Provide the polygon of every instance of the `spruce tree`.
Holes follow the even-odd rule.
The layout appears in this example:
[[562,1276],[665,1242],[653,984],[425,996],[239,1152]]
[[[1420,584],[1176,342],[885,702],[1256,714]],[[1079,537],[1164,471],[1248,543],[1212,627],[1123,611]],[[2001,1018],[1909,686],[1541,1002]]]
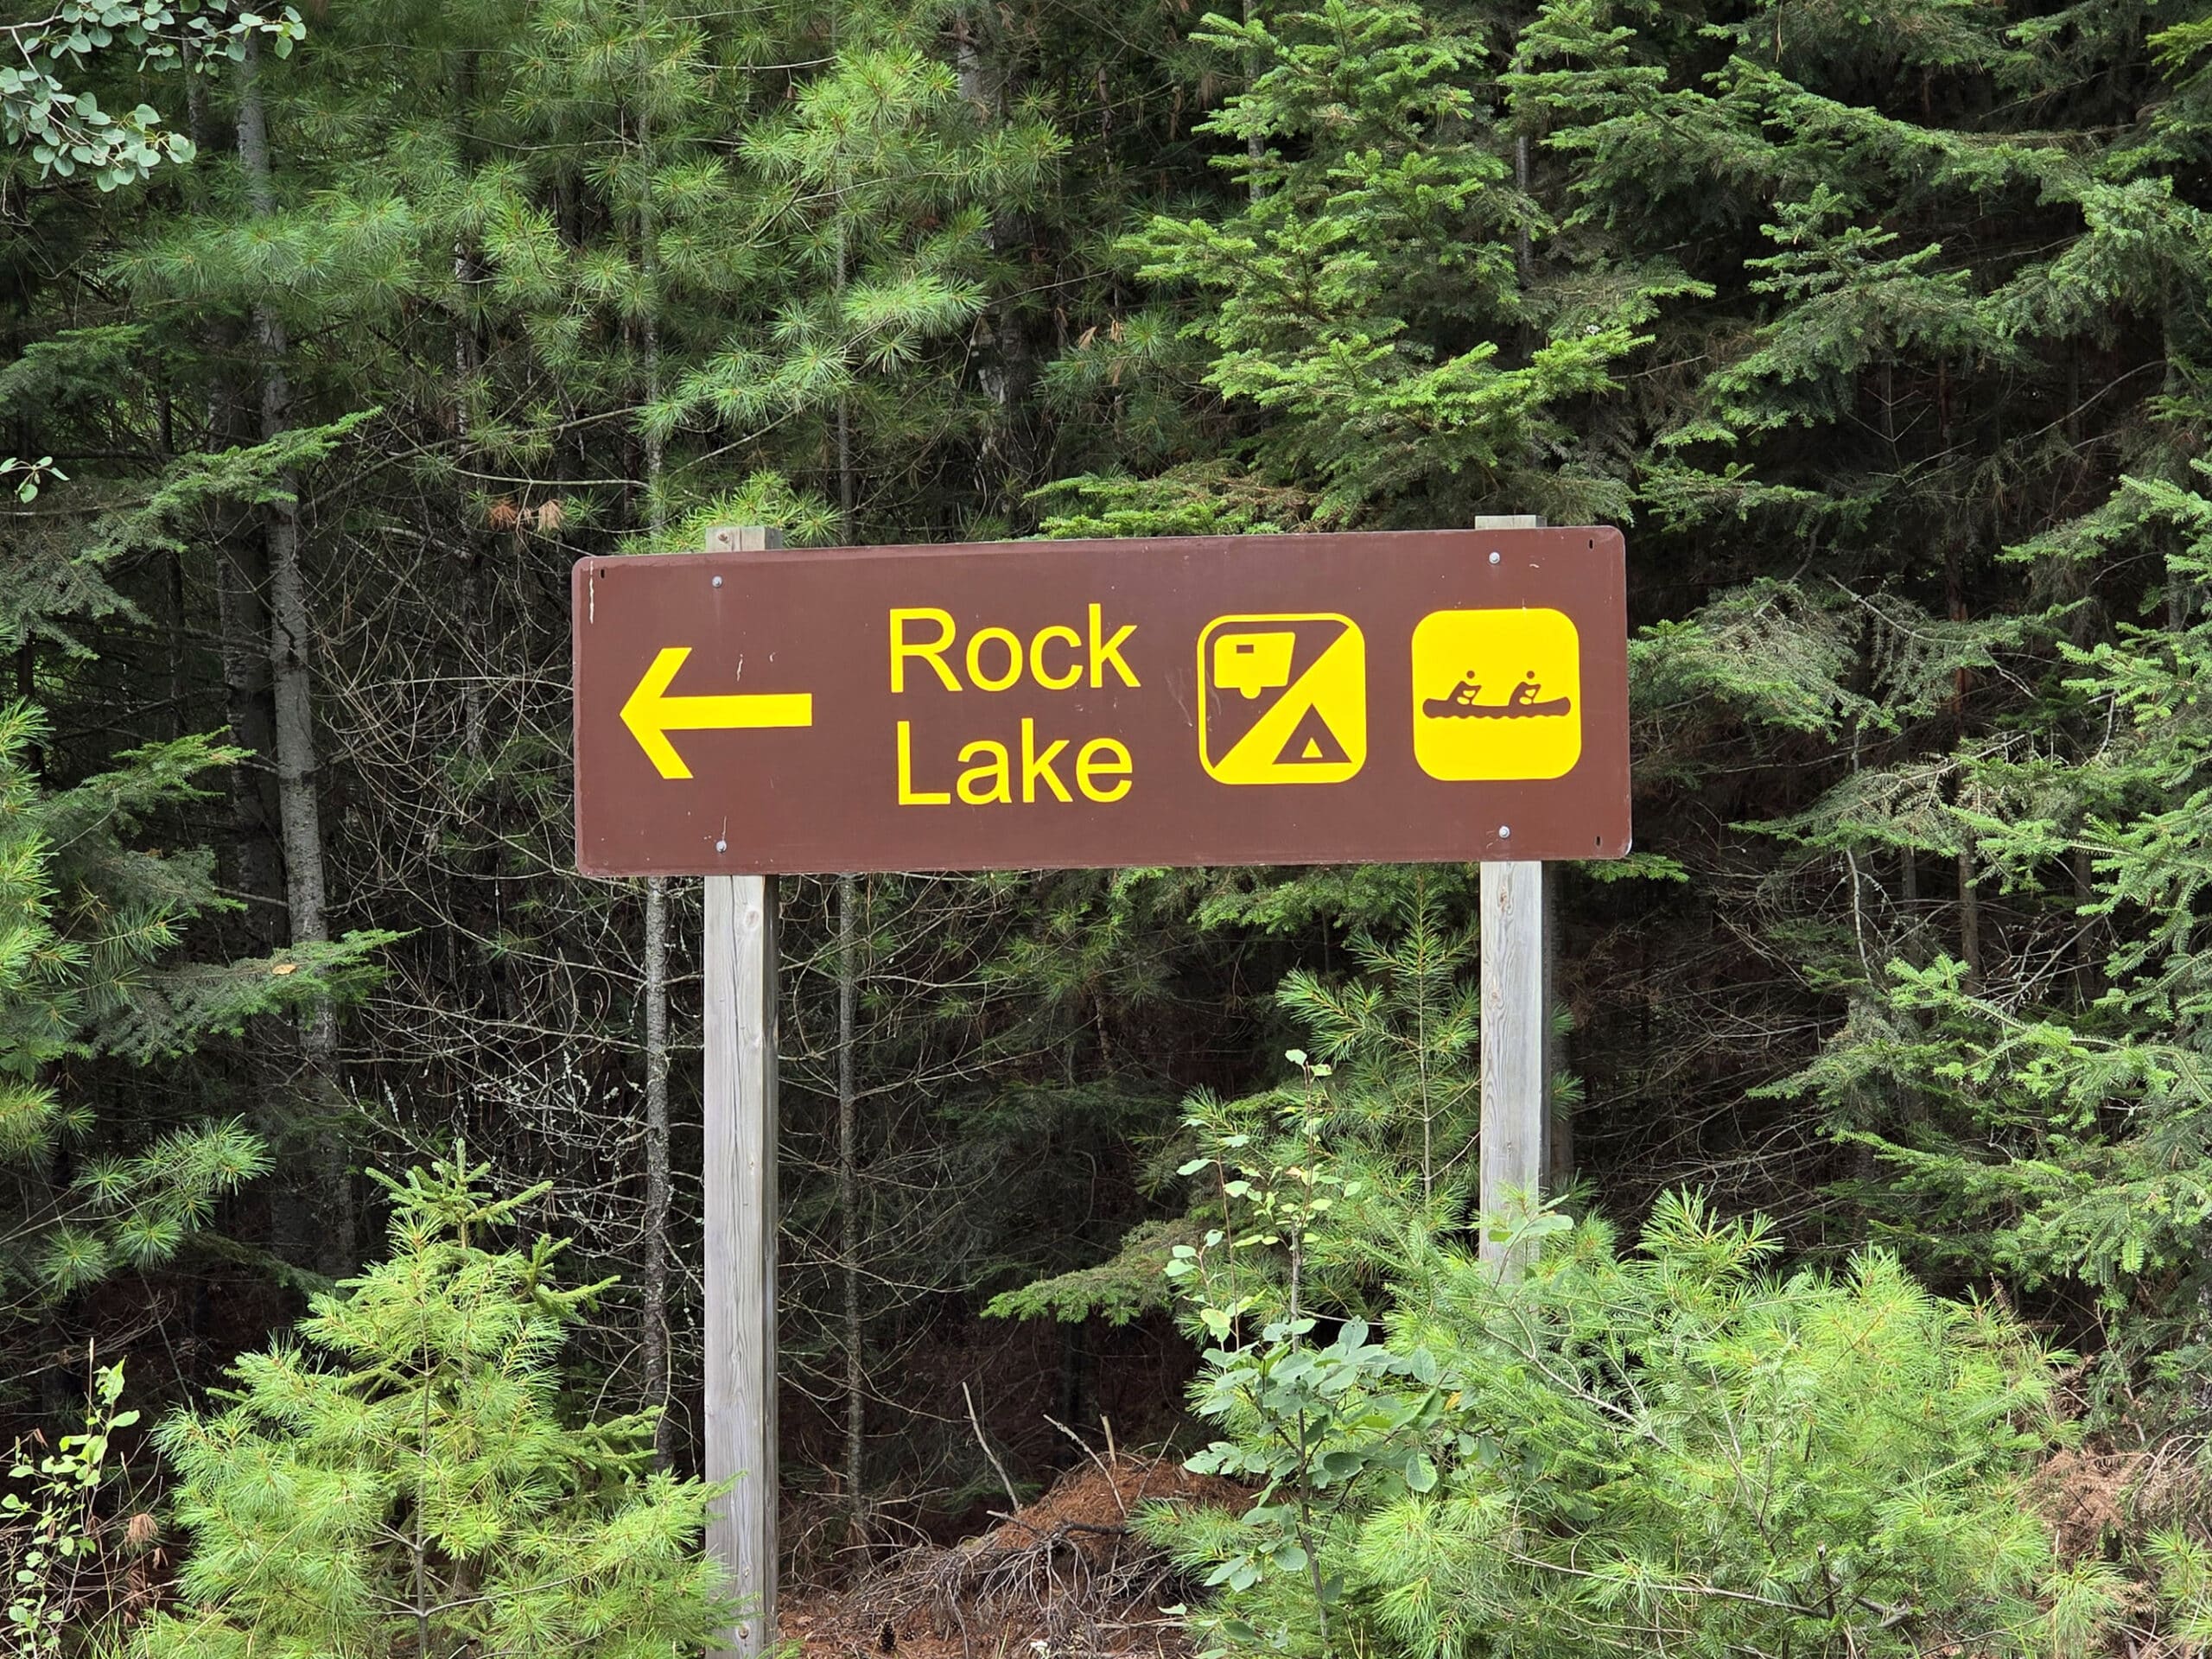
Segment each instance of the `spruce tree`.
[[[1515,175],[1516,148],[1496,97],[1496,21],[1475,7],[1329,3],[1231,21],[1212,16],[1193,38],[1247,70],[1249,81],[1199,127],[1225,143],[1216,160],[1241,186],[1241,205],[1217,219],[1158,215],[1125,246],[1141,278],[1200,301],[1185,332],[1205,343],[1203,384],[1249,418],[1245,465],[1229,473],[1306,493],[1319,522],[1383,526],[1461,522],[1474,511],[1540,512],[1566,522],[1618,513],[1628,503],[1616,469],[1572,429],[1585,398],[1605,391],[1662,297],[1694,285],[1668,278],[1567,291],[1540,276],[1529,250],[1551,226]],[[1096,517],[1076,512],[1055,522],[1059,534],[1096,528]],[[1179,482],[1157,510],[1174,524]]]
[[267,1013],[293,1010],[361,987],[367,956],[389,937],[359,933],[324,946],[222,964],[178,960],[179,938],[194,920],[224,908],[205,849],[164,854],[137,845],[139,825],[198,797],[204,775],[236,760],[235,753],[202,737],[153,745],[118,756],[114,768],[60,789],[41,784],[30,755],[49,728],[36,711],[19,702],[0,710],[0,1342],[13,1356],[10,1371],[34,1372],[17,1344],[50,1336],[49,1320],[66,1299],[118,1273],[164,1264],[210,1221],[218,1202],[270,1167],[265,1148],[238,1117],[177,1121],[156,1111],[118,1114],[63,1075],[66,1062],[108,1057],[140,1065],[179,1058]]

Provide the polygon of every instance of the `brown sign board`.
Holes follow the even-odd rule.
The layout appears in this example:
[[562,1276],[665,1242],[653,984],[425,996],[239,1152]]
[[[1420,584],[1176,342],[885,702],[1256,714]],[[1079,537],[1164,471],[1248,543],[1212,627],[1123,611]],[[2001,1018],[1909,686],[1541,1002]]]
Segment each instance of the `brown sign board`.
[[1624,538],[1615,529],[1552,528],[933,545],[583,559],[572,575],[578,868],[607,875],[1590,859],[1622,856],[1630,844]]

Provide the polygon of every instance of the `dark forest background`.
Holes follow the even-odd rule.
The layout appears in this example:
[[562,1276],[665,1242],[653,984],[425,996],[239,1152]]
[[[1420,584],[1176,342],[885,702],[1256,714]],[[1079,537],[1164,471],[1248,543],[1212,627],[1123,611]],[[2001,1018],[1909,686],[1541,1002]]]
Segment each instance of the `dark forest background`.
[[[0,635],[16,705],[0,726],[0,1408],[26,1426],[78,1412],[91,1343],[151,1408],[188,1399],[378,1248],[385,1197],[365,1176],[466,1145],[598,1274],[621,1276],[571,1353],[575,1395],[612,1408],[665,1402],[668,1454],[695,1452],[699,1325],[696,884],[585,880],[572,871],[567,573],[578,556],[696,550],[710,523],[778,524],[794,544],[1446,526],[1508,512],[1625,529],[1633,628],[1636,855],[1557,871],[1558,1185],[1573,1208],[1637,1224],[1672,1187],[1771,1217],[1793,1261],[1827,1262],[1874,1240],[1945,1292],[1996,1295],[2078,1357],[2067,1382],[2098,1446],[2191,1449],[2212,1429],[2212,1012],[2208,423],[2212,421],[2212,21],[2199,6],[1944,0],[1275,3],[1212,16],[1192,0],[365,1],[269,14],[107,4],[7,26],[77,32],[56,83],[97,103],[11,117],[0,167]],[[1389,1025],[1411,941],[1464,996],[1476,878],[1471,865],[785,880],[785,1527],[802,1573],[972,1518],[999,1493],[962,1392],[1027,1483],[1082,1455],[1048,1418],[1142,1444],[1178,1434],[1194,1357],[1159,1268],[1192,1237],[1188,1102],[1267,1089],[1330,1014]],[[92,117],[146,103],[132,137]],[[1464,1043],[1439,1076],[1472,1087]]]

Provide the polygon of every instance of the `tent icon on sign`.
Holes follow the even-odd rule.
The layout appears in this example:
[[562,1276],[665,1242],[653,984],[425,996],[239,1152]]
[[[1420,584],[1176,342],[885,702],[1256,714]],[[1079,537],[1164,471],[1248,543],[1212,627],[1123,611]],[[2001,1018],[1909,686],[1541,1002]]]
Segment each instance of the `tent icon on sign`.
[[1227,785],[1296,784],[1323,785],[1347,782],[1363,766],[1367,747],[1366,663],[1363,635],[1350,618],[1332,613],[1276,613],[1224,616],[1207,623],[1198,641],[1199,756],[1209,777]]
[[1339,765],[1349,760],[1347,753],[1318,707],[1310,707],[1274,758],[1275,766]]

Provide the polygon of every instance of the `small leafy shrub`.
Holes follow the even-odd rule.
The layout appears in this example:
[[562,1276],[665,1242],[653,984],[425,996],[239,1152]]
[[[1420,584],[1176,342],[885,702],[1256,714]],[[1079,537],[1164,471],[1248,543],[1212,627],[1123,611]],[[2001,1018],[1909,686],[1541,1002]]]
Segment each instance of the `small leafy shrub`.
[[118,1364],[96,1370],[81,1433],[60,1436],[48,1452],[32,1441],[18,1441],[0,1492],[0,1570],[6,1573],[5,1651],[34,1659],[60,1654],[73,1639],[115,1615],[118,1567],[152,1541],[151,1516],[135,1515],[121,1528],[113,1528],[99,1513],[99,1497],[119,1471],[113,1435],[137,1422],[139,1413],[120,1408],[124,1369]]
[[[1210,1342],[1195,1404],[1223,1437],[1191,1465],[1260,1483],[1256,1508],[1152,1522],[1215,1592],[1195,1623],[1214,1652],[1585,1659],[1599,1655],[1853,1656],[2069,1655],[2095,1651],[2126,1596],[2117,1574],[2096,1561],[2065,1570],[2023,1489],[2037,1454],[2061,1437],[2051,1359],[2002,1309],[1932,1296],[1885,1252],[1865,1252],[1840,1273],[1773,1271],[1778,1244],[1764,1221],[1721,1221],[1693,1195],[1662,1200],[1632,1251],[1621,1250],[1608,1224],[1543,1211],[1507,1225],[1528,1271],[1507,1281],[1410,1208],[1391,1219],[1332,1173],[1327,1068],[1306,1067],[1308,1087],[1268,1123],[1215,1137],[1211,1162],[1230,1222],[1177,1257],[1192,1325]],[[1366,1268],[1337,1276],[1357,1297],[1316,1300],[1308,1264],[1324,1259]]]
[[191,1542],[176,1605],[137,1634],[138,1659],[216,1659],[312,1655],[346,1659],[558,1654],[579,1659],[641,1659],[700,1651],[727,1611],[700,1545],[710,1488],[651,1470],[652,1414],[571,1427],[557,1412],[555,1365],[569,1327],[601,1286],[558,1290],[550,1274],[561,1246],[542,1238],[524,1252],[490,1248],[485,1238],[546,1189],[496,1200],[480,1187],[484,1172],[457,1160],[391,1181],[391,1257],[315,1302],[299,1328],[303,1343],[241,1358],[219,1411],[169,1417],[156,1440],[179,1477],[174,1515]]

